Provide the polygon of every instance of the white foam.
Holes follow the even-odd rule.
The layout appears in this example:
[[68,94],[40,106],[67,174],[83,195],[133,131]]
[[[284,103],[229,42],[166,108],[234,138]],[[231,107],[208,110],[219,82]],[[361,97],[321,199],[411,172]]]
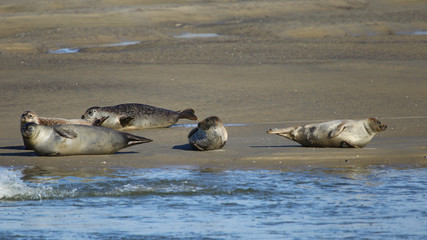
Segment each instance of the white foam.
[[5,169],[0,169],[0,199],[12,199],[25,195],[38,195],[37,190],[28,186],[21,180],[22,174],[19,172],[9,170]]
[[74,195],[74,191],[69,192],[65,191],[56,191],[50,186],[38,184],[33,187],[28,184],[21,179],[23,176],[20,171],[13,170],[9,170],[4,168],[0,168],[0,199],[11,200],[41,200],[45,198],[72,196]]

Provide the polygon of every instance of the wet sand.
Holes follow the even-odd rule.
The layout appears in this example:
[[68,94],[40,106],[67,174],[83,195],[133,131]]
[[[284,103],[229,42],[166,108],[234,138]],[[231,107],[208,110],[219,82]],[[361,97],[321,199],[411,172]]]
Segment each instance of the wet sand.
[[[37,166],[41,168],[148,167],[178,166],[204,169],[229,168],[235,169],[248,168],[286,169],[324,167],[347,167],[376,165],[397,166],[427,166],[427,101],[425,95],[427,88],[427,6],[421,1],[307,1],[215,1],[207,3],[200,1],[111,1],[100,3],[96,1],[76,1],[60,4],[44,1],[36,5],[7,0],[0,8],[0,122],[0,166]],[[193,107],[200,120],[212,115],[220,116],[228,126],[229,140],[223,150],[207,152],[190,151],[187,142],[187,134],[192,129],[181,125],[172,128],[132,131],[133,134],[151,138],[154,142],[123,149],[117,154],[102,156],[38,157],[33,152],[24,150],[19,129],[19,116],[27,109],[46,117],[79,118],[88,107],[113,105],[128,102],[143,103],[174,110]],[[369,117],[377,117],[388,125],[388,130],[377,135],[364,149],[338,149],[306,148],[281,137],[266,134],[266,129],[337,119],[360,119]],[[196,124],[188,120],[180,120],[178,124]],[[76,52],[59,54],[54,51],[65,52],[71,49]]]

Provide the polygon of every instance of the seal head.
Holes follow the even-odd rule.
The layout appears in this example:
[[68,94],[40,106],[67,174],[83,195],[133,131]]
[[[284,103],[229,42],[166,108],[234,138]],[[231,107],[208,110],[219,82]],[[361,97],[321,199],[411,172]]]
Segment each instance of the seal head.
[[387,129],[387,125],[379,121],[378,119],[374,118],[370,118],[369,117],[367,125],[370,127],[366,130],[369,131],[376,133],[384,131]]
[[25,123],[34,122],[38,124],[39,124],[39,121],[38,116],[35,112],[31,111],[25,111],[21,116],[21,125],[24,125]]

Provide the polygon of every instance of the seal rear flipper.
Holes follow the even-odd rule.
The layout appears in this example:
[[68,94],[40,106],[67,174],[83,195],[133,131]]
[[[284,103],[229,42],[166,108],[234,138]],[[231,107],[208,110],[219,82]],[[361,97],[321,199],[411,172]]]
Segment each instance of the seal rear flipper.
[[198,119],[196,115],[195,116],[195,111],[193,109],[189,108],[188,109],[177,111],[179,115],[179,119],[184,118],[192,120],[196,120]]
[[134,134],[124,133],[128,141],[128,146],[132,146],[133,145],[145,143],[152,142],[153,140],[139,136],[133,135]]
[[135,120],[135,117],[125,116],[126,117],[121,117],[119,120],[121,126],[124,127],[130,124],[128,123],[133,120],[134,118]]
[[77,137],[78,135],[77,133],[69,129],[59,128],[61,127],[55,127],[54,130],[57,134],[65,138],[73,139]]

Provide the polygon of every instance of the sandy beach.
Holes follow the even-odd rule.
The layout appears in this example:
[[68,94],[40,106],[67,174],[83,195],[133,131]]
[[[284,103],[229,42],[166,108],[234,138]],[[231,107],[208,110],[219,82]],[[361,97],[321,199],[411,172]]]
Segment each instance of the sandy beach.
[[[427,6],[424,1],[387,0],[271,1],[212,1],[208,2],[192,0],[166,1],[77,1],[58,3],[43,0],[36,3],[9,0],[2,3],[0,10],[0,166],[36,166],[43,169],[54,168],[59,169],[125,167],[153,167],[176,166],[206,169],[244,169],[259,168],[288,170],[298,168],[345,167],[362,167],[372,165],[427,167]],[[31,110],[45,117],[78,118],[90,107],[115,105],[122,103],[142,103],[173,110],[194,108],[200,120],[213,115],[219,116],[224,122],[229,133],[229,140],[222,150],[206,152],[190,151],[186,135],[197,122],[181,119],[176,126],[165,129],[136,130],[130,133],[153,139],[151,143],[129,147],[113,155],[91,156],[40,157],[23,148],[19,118],[24,111]],[[377,135],[364,149],[307,148],[281,137],[266,134],[266,130],[273,127],[284,127],[337,119],[361,119],[375,116],[388,125],[388,130]]]

